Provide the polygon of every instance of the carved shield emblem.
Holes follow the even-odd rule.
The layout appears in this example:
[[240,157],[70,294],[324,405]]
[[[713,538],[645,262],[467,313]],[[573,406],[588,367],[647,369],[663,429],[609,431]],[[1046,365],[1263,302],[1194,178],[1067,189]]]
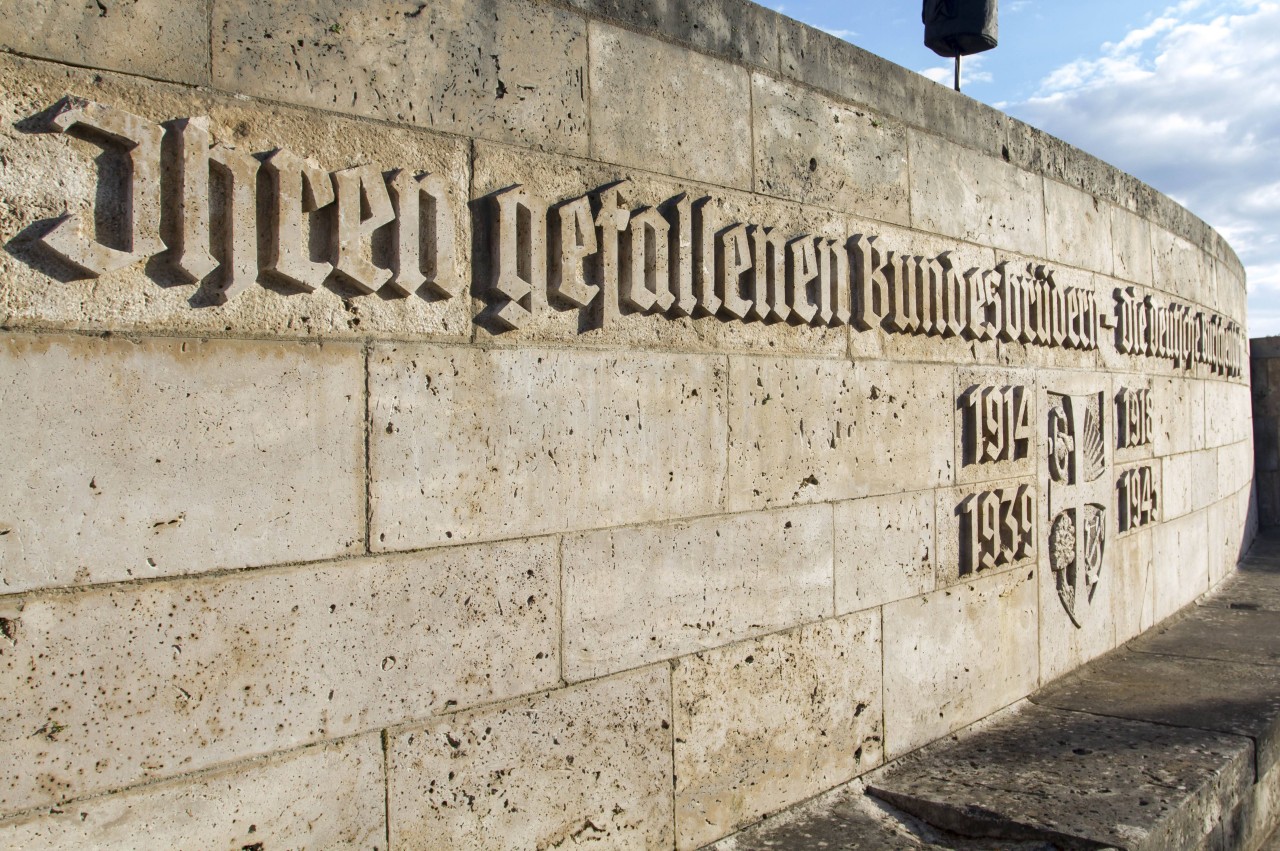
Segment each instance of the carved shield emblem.
[[1104,394],[1100,393],[1074,396],[1049,393],[1048,426],[1049,505],[1051,520],[1049,543],[1049,557],[1059,598],[1073,624],[1081,628],[1083,610],[1091,603],[1102,573],[1106,543],[1108,482],[1104,475],[1107,468]]

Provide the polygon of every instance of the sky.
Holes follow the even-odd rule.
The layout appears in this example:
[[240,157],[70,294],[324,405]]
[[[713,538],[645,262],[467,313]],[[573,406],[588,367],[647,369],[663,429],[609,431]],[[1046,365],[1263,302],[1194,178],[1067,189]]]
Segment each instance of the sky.
[[[999,47],[964,60],[963,93],[1047,131],[1125,170],[1178,201],[1221,233],[1245,264],[1249,291],[1249,334],[1253,337],[1280,334],[1280,0],[1058,0],[1000,0]],[[953,66],[924,47],[920,0],[855,5],[845,0],[787,0],[769,3],[774,9],[837,36],[950,87]]]

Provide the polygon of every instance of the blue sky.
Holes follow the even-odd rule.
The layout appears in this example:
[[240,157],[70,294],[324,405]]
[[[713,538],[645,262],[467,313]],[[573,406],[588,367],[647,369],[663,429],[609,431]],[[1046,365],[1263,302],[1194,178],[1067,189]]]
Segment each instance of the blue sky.
[[[1249,279],[1249,335],[1280,334],[1280,0],[1163,0],[1000,0],[1000,47],[965,61],[964,94],[990,104],[1103,158],[1178,200],[1224,235],[1244,261]],[[874,12],[845,0],[790,0],[768,4],[785,13],[950,86],[952,65],[923,47],[919,0],[877,4]]]

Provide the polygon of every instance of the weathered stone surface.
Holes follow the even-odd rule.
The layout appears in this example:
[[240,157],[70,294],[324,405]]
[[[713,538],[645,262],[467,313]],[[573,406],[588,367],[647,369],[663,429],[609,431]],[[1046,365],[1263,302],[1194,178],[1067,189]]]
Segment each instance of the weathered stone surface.
[[[1154,615],[1157,621],[1164,619],[1208,590],[1209,564],[1209,552],[1207,538],[1207,519],[1204,513],[1196,512],[1173,519],[1165,515],[1162,523],[1153,529],[1153,565],[1155,573]],[[1164,493],[1169,493],[1167,476]]]
[[0,18],[0,46],[23,54],[190,84],[205,84],[209,82],[207,1],[179,4],[154,0],[125,3],[45,3],[38,0],[13,0]]
[[1044,183],[1045,220],[1047,255],[1063,263],[1107,274],[1113,272],[1113,247],[1110,223],[1112,205],[1089,193],[1046,179]]
[[846,105],[806,88],[758,73],[752,75],[753,136],[755,151],[755,188],[757,192],[904,225],[910,224],[906,139],[906,129],[898,122]]
[[667,666],[656,666],[630,674],[439,719],[429,725],[391,732],[388,741],[388,816],[391,847],[435,847],[484,849],[549,848],[595,841],[612,848],[643,849],[672,846],[670,680]]
[[1113,250],[1113,264],[1111,270],[1103,270],[1122,280],[1148,286],[1152,284],[1152,253],[1149,221],[1121,207],[1111,206],[1111,238]]
[[1161,479],[1163,503],[1160,508],[1161,518],[1171,520],[1203,508],[1219,497],[1218,481],[1221,470],[1219,466],[1219,453],[1215,450],[1200,450],[1166,457],[1161,462],[1162,470]]
[[[424,290],[409,297],[362,296],[333,276],[311,292],[279,282],[263,269],[257,283],[224,302],[219,290],[224,270],[216,270],[199,283],[191,283],[178,271],[172,251],[92,279],[56,257],[37,241],[64,214],[94,217],[98,188],[97,168],[103,149],[71,134],[52,134],[44,119],[32,120],[69,94],[107,104],[157,125],[177,118],[208,117],[210,141],[247,153],[265,154],[282,147],[330,172],[364,164],[426,171],[444,180],[458,207],[448,239],[462,281],[470,278],[470,222],[463,208],[470,173],[466,140],[239,98],[217,96],[198,90],[0,55],[0,148],[9,165],[0,172],[0,323],[9,328],[64,329],[205,336],[363,339],[372,336],[469,340],[471,309],[465,296],[444,300]],[[112,178],[103,187],[106,212],[122,201]],[[103,163],[116,176],[124,165],[108,155]],[[165,205],[178,202],[179,193],[166,195]],[[167,172],[161,174],[162,187],[174,177]],[[270,240],[262,233],[264,253]]]
[[778,29],[788,21],[771,10],[746,0],[685,0],[679,3],[662,4],[638,0],[566,0],[569,4],[593,16],[605,17],[642,31],[653,30],[670,39],[725,58],[771,69],[778,68]]
[[245,0],[213,0],[213,76],[215,85],[251,95],[334,111],[578,154],[587,151],[587,40],[583,18],[572,12],[525,0],[487,0],[483,3],[449,0],[416,9],[385,0],[352,6],[338,1],[294,7],[258,4]]
[[1159,456],[1188,452],[1205,447],[1205,426],[1206,422],[1205,391],[1206,382],[1180,378],[1153,379],[1154,453]]
[[1219,380],[1204,382],[1206,446],[1222,446],[1248,441],[1253,433],[1253,414],[1249,385]]
[[868,786],[874,795],[932,824],[968,834],[1004,839],[1041,839],[1068,847],[1116,847],[1142,851],[1197,847],[1214,823],[1234,807],[1234,797],[1252,777],[1251,743],[1244,737],[1031,706],[966,739],[917,753],[869,777]]
[[11,336],[0,344],[0,433],[23,437],[0,445],[0,525],[4,530],[0,582],[6,593],[45,587],[124,580],[337,556],[363,549],[362,353],[348,344],[313,345],[154,339],[142,342],[81,337]]
[[930,134],[912,130],[908,132],[910,161],[912,165],[911,188],[912,225],[920,229],[1036,256],[1046,256],[1043,181],[1000,160],[956,146]]
[[827,505],[795,509],[591,532],[563,539],[564,632],[565,678],[578,681],[832,616],[832,543],[831,510]]
[[0,643],[0,723],[0,749],[7,764],[25,766],[0,792],[0,812],[9,813],[307,743],[335,738],[552,686],[559,679],[557,541],[540,541],[457,548],[427,554],[155,583],[32,598],[4,615],[13,640]]
[[717,185],[750,190],[752,185],[750,90],[750,74],[746,69],[625,30],[594,21],[589,24],[591,48],[590,65],[591,157],[608,162],[647,169]]
[[1157,579],[1152,528],[1145,528],[1110,542],[1112,561],[1111,597],[1112,605],[1112,623],[1115,634],[1115,643],[1119,644],[1150,628],[1155,622],[1155,591]]
[[1185,616],[1172,623],[1161,625],[1132,643],[1133,649],[1144,652],[1259,665],[1280,665],[1280,613],[1268,610],[1235,609],[1216,606],[1204,606],[1193,609]]
[[[1225,500],[1249,485],[1253,477],[1254,467],[1254,455],[1252,441],[1246,441],[1229,446],[1220,447],[1216,453],[1215,464],[1217,472],[1216,476],[1218,487],[1215,495],[1217,499]],[[1212,479],[1201,482],[1201,486],[1206,486],[1211,483]]]
[[942,591],[883,606],[884,677],[887,757],[894,758],[979,719],[1023,697],[1036,685],[1038,675],[1036,571],[1018,570],[987,577]]
[[1207,597],[1200,601],[1200,606],[1233,610],[1260,610],[1280,613],[1280,587],[1277,587],[1276,574],[1271,570],[1259,569],[1247,561],[1240,565],[1240,569],[1228,578]]
[[867,362],[730,358],[729,509],[736,510],[840,499],[927,488],[949,483],[953,475],[953,449],[948,441],[917,441],[919,433],[947,433],[950,429],[952,381],[949,369],[933,366]]
[[370,365],[371,538],[375,550],[392,550],[701,515],[720,510],[723,500],[725,428],[724,360],[713,357],[627,354],[536,349],[500,350],[388,344],[375,347]]
[[1213,305],[1216,301],[1213,284],[1213,266],[1191,242],[1157,225],[1152,225],[1153,281],[1155,287],[1170,295],[1202,304]]
[[903,493],[836,503],[834,507],[835,561],[835,602],[837,615],[865,609],[933,590],[938,549],[935,539],[935,506],[933,491]]
[[1036,436],[1040,421],[1037,411],[1037,377],[1032,370],[962,368],[956,370],[954,393],[955,404],[954,425],[956,480],[961,484],[991,481],[1034,475],[1037,467]]
[[[935,587],[940,589],[972,581],[978,577],[1006,571],[1033,568],[1038,561],[1045,533],[1036,479],[1027,478],[994,482],[986,482],[935,491],[935,515],[937,527],[937,553],[935,565]],[[975,538],[981,533],[983,505],[989,503],[995,523],[994,535],[987,538],[985,546],[974,547]],[[1016,537],[1005,527],[1017,529]],[[991,563],[984,563],[984,555],[990,557]]]
[[257,848],[302,847],[353,849],[382,848],[385,844],[385,804],[383,756],[380,735],[371,734],[275,756],[266,760],[78,802],[48,812],[0,823],[0,845],[34,851],[75,848],[127,851],[142,846],[158,848]]
[[[1171,641],[1159,654],[1121,651],[1051,685],[1031,698],[1034,703],[1052,708],[1246,736],[1254,741],[1258,775],[1270,772],[1280,754],[1280,668],[1193,658],[1177,652]],[[1185,649],[1193,654],[1197,648],[1189,646]]]
[[765,815],[829,789],[879,764],[883,758],[882,727],[880,622],[873,610],[683,658],[673,670],[677,848],[695,849]]

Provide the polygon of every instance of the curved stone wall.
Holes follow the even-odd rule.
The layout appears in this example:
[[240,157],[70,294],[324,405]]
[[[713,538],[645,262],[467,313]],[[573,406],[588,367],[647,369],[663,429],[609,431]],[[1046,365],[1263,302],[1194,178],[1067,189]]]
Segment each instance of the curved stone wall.
[[616,0],[274,4],[227,0],[72,11],[23,0],[0,21],[0,430],[0,744],[10,774],[0,789],[0,844],[163,846],[424,848],[697,847],[982,718],[1166,618],[1223,578],[1254,531],[1243,268],[1221,237],[1161,194],[1058,140],[815,30],[738,0],[669,4]]

